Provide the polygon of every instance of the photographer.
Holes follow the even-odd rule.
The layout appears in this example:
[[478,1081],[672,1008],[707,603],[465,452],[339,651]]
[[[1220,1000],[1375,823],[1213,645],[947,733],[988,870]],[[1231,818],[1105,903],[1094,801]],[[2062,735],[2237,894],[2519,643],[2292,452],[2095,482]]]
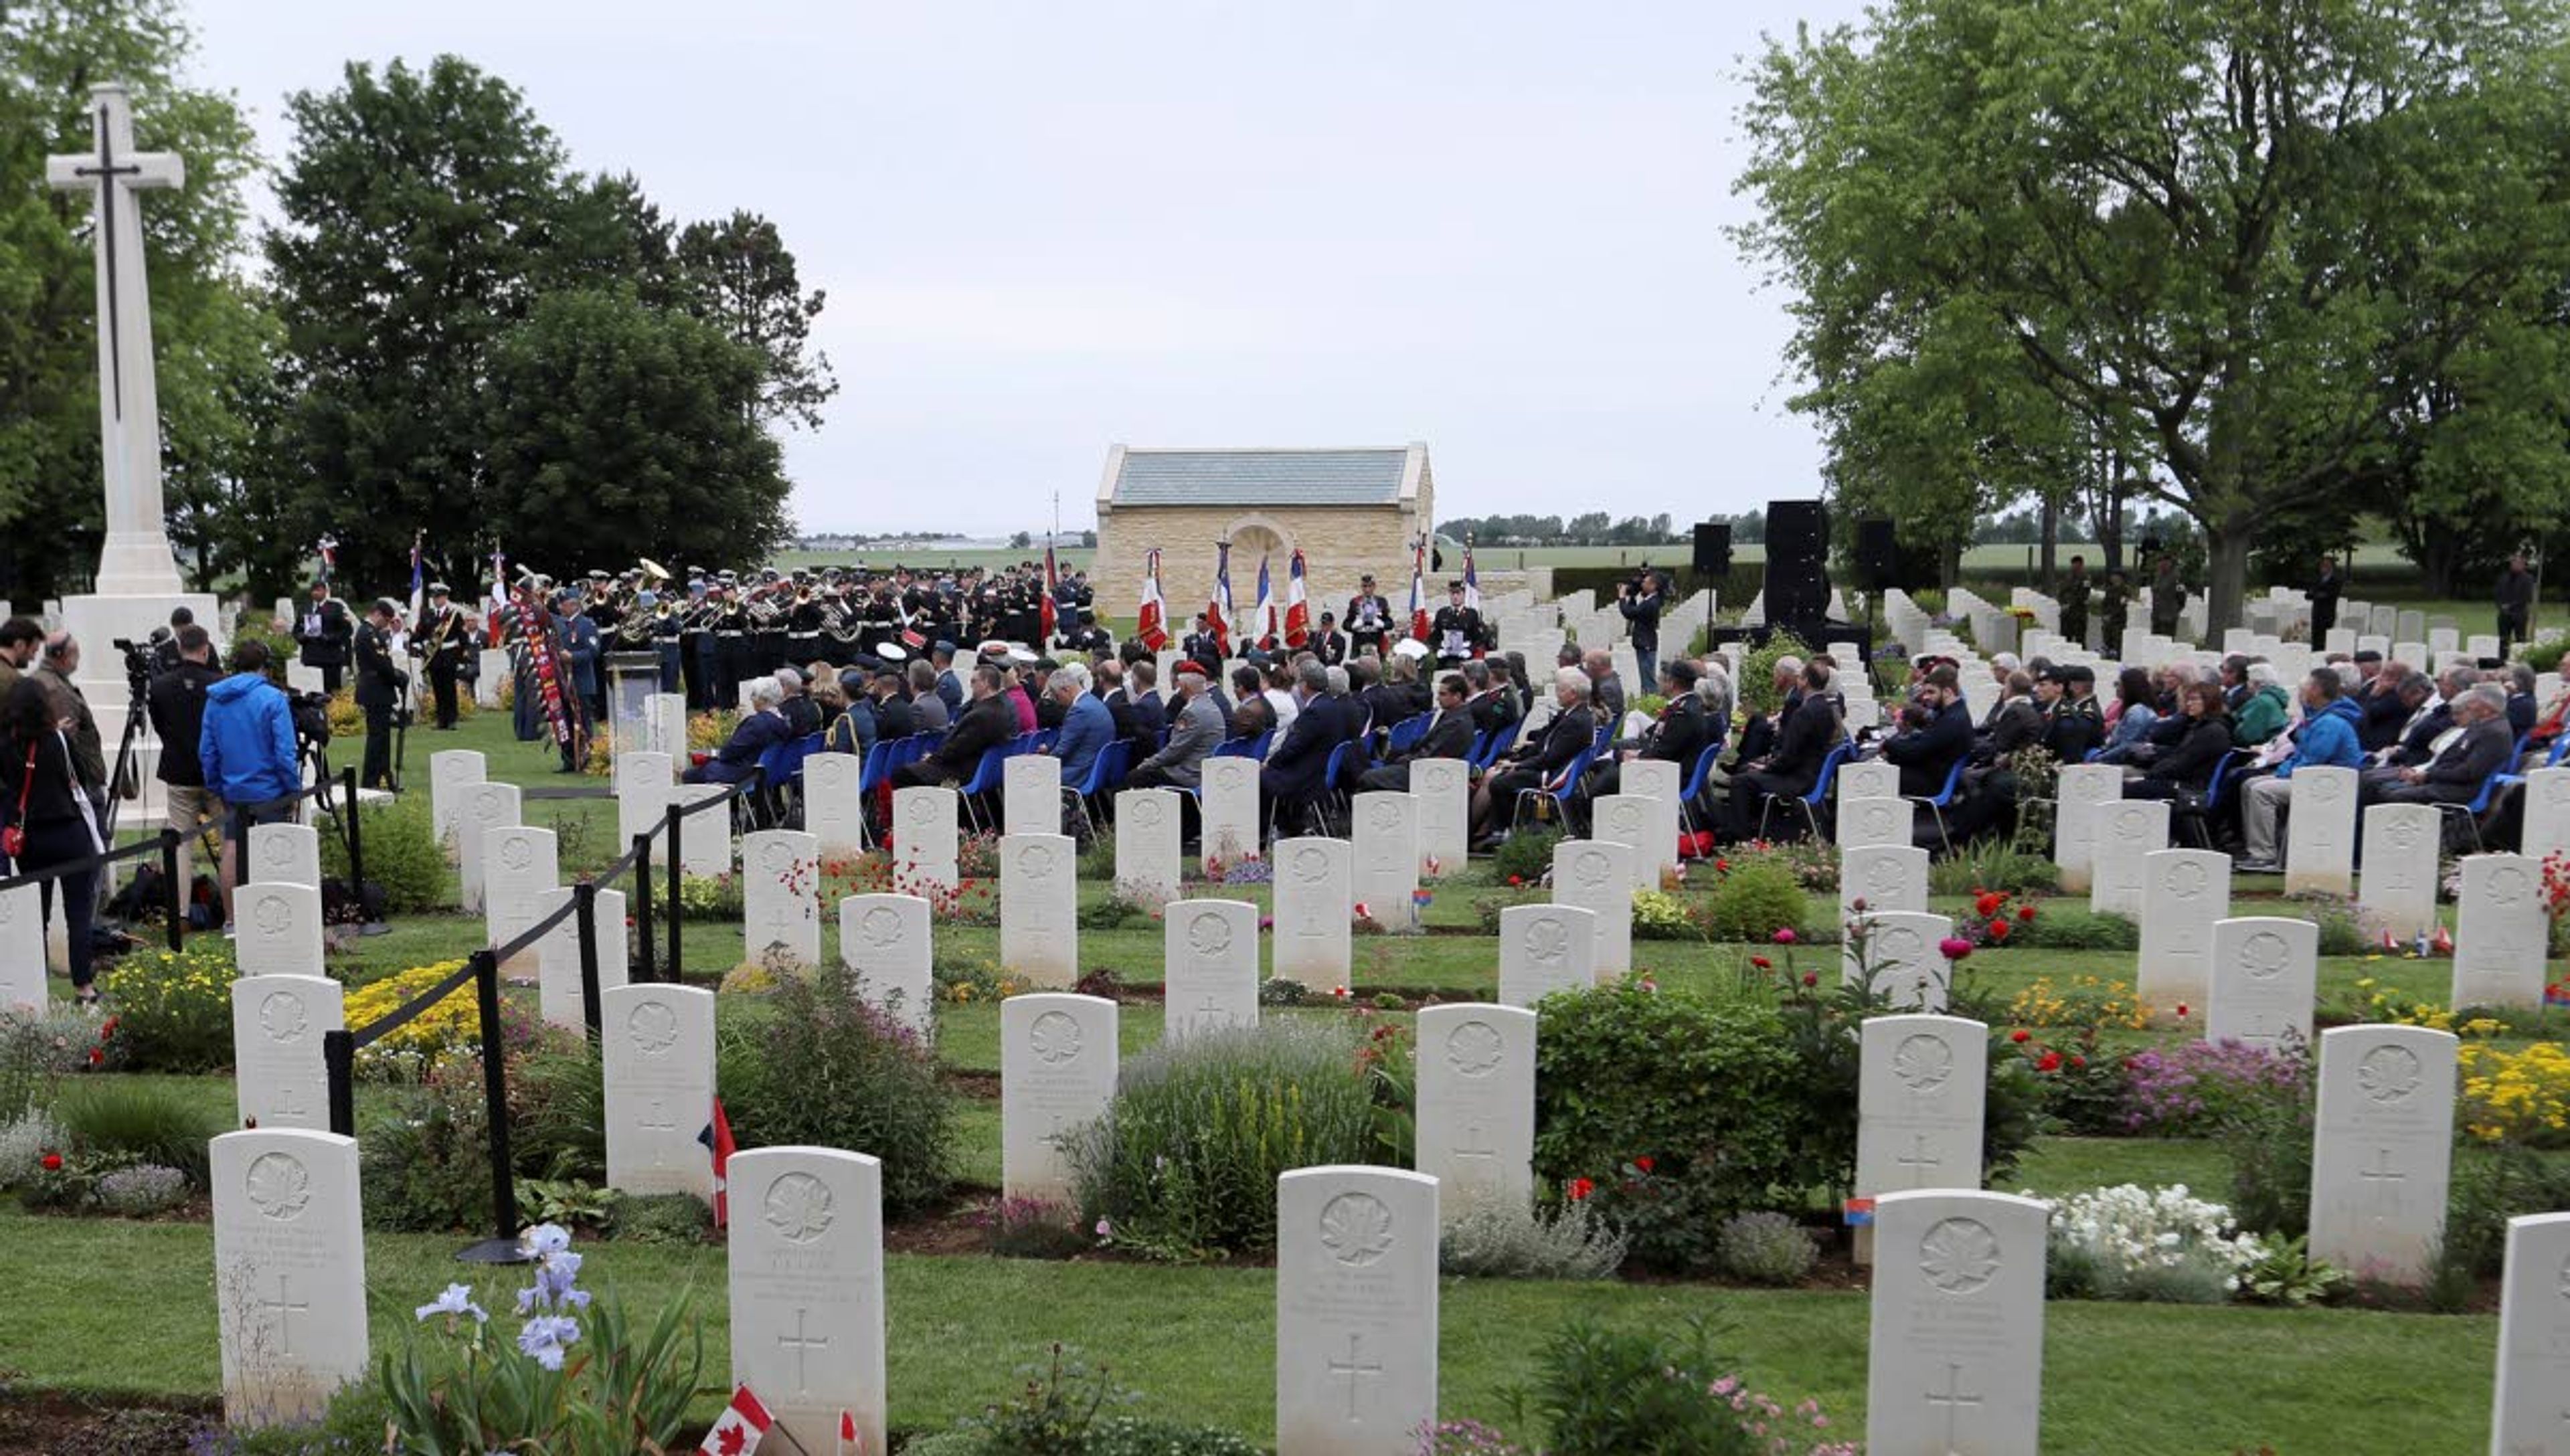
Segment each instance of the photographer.
[[156,678],[175,669],[182,660],[182,649],[177,638],[178,632],[194,623],[193,610],[182,604],[172,610],[167,628],[155,629],[150,638],[151,655],[149,675]]
[[249,638],[234,648],[231,675],[209,687],[197,748],[207,790],[226,804],[222,882],[226,924],[230,923],[242,847],[251,826],[290,821],[300,786],[294,715],[284,691],[268,680],[269,652],[264,642]]
[[1646,566],[1633,578],[1616,584],[1617,605],[1629,625],[1629,637],[1635,653],[1638,680],[1646,683],[1654,681],[1658,639],[1658,627],[1663,605],[1663,590],[1658,572]]
[[162,742],[157,778],[165,787],[169,824],[184,836],[178,848],[177,877],[183,897],[194,882],[193,854],[204,826],[221,822],[222,802],[208,790],[199,749],[210,688],[223,678],[214,663],[211,639],[205,628],[190,622],[179,626],[173,638],[175,665],[153,677],[148,694],[148,711],[153,730]]
[[401,615],[398,607],[390,598],[379,598],[369,609],[354,638],[355,674],[354,701],[364,711],[367,737],[359,779],[360,787],[392,790],[391,751],[396,708],[402,688],[408,684],[408,674],[394,663],[391,635]]

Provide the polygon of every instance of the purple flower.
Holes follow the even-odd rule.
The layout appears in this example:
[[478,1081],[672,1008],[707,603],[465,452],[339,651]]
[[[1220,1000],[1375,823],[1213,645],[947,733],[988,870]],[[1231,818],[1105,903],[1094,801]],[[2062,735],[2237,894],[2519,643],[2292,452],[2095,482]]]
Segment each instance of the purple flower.
[[563,1366],[566,1347],[579,1339],[580,1331],[577,1321],[567,1316],[555,1315],[539,1315],[528,1320],[517,1340],[519,1351],[533,1358],[548,1371],[559,1371]]

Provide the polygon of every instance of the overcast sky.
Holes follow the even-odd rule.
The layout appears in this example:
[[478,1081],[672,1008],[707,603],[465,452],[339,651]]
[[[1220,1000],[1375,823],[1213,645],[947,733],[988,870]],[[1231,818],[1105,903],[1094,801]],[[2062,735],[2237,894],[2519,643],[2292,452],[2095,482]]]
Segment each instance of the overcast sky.
[[286,155],[282,97],[335,85],[344,63],[456,53],[516,84],[582,170],[631,173],[679,221],[746,207],[770,216],[829,305],[814,331],[844,386],[819,433],[786,436],[803,530],[1041,530],[1059,491],[1063,525],[1084,529],[1107,445],[1431,445],[1442,512],[1700,516],[1815,492],[1819,449],[1778,377],[1785,299],[1762,291],[1721,229],[1740,217],[1737,72],[1761,34],[1850,18],[1855,0],[1577,7],[1512,3],[828,4],[446,0],[434,5],[347,4],[347,0],[196,0],[202,83],[237,91],[272,162]]

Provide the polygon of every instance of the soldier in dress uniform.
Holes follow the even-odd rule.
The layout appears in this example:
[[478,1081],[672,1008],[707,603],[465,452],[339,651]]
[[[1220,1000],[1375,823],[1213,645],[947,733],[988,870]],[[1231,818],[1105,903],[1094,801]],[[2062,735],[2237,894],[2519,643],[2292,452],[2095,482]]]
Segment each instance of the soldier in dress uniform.
[[1361,655],[1369,651],[1382,655],[1391,620],[1390,605],[1377,589],[1376,577],[1369,573],[1361,576],[1360,591],[1349,600],[1344,621],[1350,654]]
[[709,706],[717,710],[728,710],[738,705],[739,684],[751,677],[750,616],[742,594],[747,588],[737,583],[731,572],[725,572],[719,593],[720,603],[712,621],[718,666],[712,684],[713,699]]
[[1350,651],[1350,636],[1336,629],[1334,614],[1326,610],[1321,613],[1317,629],[1312,634],[1307,645],[1325,666],[1343,665]]
[[680,692],[683,677],[684,655],[681,639],[682,625],[676,603],[672,596],[648,590],[638,593],[637,609],[647,613],[647,638],[658,663],[658,691],[664,694]]
[[703,711],[711,706],[711,685],[717,670],[710,624],[716,608],[701,570],[690,568],[687,584],[687,600],[680,614],[678,645],[685,698],[689,711]]
[[1450,669],[1471,658],[1482,640],[1483,626],[1480,611],[1465,604],[1466,584],[1459,579],[1450,582],[1448,605],[1437,612],[1432,622],[1431,644],[1441,668]]
[[458,714],[458,679],[473,639],[470,623],[462,609],[451,604],[450,588],[443,582],[432,582],[427,587],[428,604],[414,632],[414,651],[422,657],[433,696],[435,722],[436,731],[454,731]]

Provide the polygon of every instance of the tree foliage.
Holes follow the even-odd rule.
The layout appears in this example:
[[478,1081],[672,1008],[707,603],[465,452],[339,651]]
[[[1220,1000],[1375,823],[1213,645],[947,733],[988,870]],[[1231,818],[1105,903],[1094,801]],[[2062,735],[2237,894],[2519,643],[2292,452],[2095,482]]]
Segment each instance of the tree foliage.
[[2130,462],[2132,488],[2193,518],[2209,542],[2214,625],[2235,620],[2252,543],[2322,506],[2403,501],[2425,521],[2486,520],[2502,538],[2557,515],[2570,492],[2560,407],[2563,279],[2570,274],[2570,157],[2561,110],[2564,21],[2559,0],[1889,0],[1864,26],[1769,46],[1744,117],[1755,155],[1740,183],[1762,210],[1740,239],[1797,297],[1793,358],[1813,385],[1795,404],[1822,420],[1835,487],[1920,529],[1967,534],[1971,521],[2023,496],[2096,484],[2103,462]]
[[762,370],[752,414],[761,423],[779,422],[810,430],[820,426],[820,409],[839,389],[825,352],[806,353],[810,326],[824,308],[824,291],[801,292],[792,253],[786,250],[773,223],[754,213],[737,210],[719,221],[690,223],[678,236],[673,251],[679,293],[688,310],[761,356]]

